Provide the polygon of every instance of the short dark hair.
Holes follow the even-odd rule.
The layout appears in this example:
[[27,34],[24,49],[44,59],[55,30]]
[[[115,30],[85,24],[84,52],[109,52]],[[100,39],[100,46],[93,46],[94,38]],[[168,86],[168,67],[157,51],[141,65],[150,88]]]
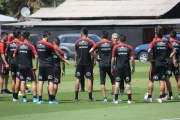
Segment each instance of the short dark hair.
[[19,29],[18,29],[14,31],[13,30],[13,34],[14,38],[16,38],[21,34],[21,30]]
[[9,34],[5,32],[1,32],[1,38],[5,36],[6,35],[7,35]]
[[106,31],[102,31],[102,38],[108,38],[108,32]]
[[13,32],[17,30],[19,28],[15,27],[11,27],[13,28],[11,29]]
[[81,30],[81,32],[85,35],[89,34],[88,33],[88,28],[87,27],[83,27]]
[[175,31],[171,31],[170,33],[170,37],[175,39],[177,34],[177,32]]
[[57,37],[55,37],[53,42],[57,45],[61,44],[60,43],[60,39]]
[[126,36],[122,35],[120,35],[119,38],[121,42],[127,41],[126,40]]
[[155,34],[156,34],[158,38],[162,38],[163,34],[162,30],[156,30]]
[[26,31],[22,34],[24,39],[28,39],[29,35],[30,37],[30,32]]
[[49,31],[44,31],[43,34],[43,38],[45,38],[51,35]]

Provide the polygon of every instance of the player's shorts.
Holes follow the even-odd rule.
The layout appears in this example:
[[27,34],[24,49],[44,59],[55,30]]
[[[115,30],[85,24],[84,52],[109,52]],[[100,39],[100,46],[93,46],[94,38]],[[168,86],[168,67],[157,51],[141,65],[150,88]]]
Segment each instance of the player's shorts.
[[93,69],[92,65],[77,65],[76,68],[75,77],[80,78],[85,75],[87,79],[88,78],[92,78],[93,74],[92,70],[93,72],[92,67]]
[[33,69],[29,68],[30,69],[20,69],[20,80],[23,81],[29,80],[28,81],[28,82],[32,81],[36,81],[36,77],[35,73]]
[[56,84],[60,84],[61,80],[61,68],[59,68],[57,69],[56,67],[55,72],[55,76],[54,83]]
[[111,67],[99,67],[100,73],[100,84],[101,84],[105,85],[106,77],[106,73],[107,73],[111,81],[111,84],[114,85],[115,83],[114,77],[111,73]]
[[165,79],[165,77],[166,73],[165,75],[166,71],[166,63],[164,63],[164,65],[159,63],[158,61],[154,61],[153,63],[152,61],[152,65],[150,69],[149,76],[149,80],[156,81],[161,80],[159,81],[164,81]]
[[46,80],[50,81],[54,81],[55,76],[55,72],[54,67],[39,67],[39,73],[38,80],[41,81],[48,81]]
[[166,72],[166,75],[170,77],[172,76],[172,71],[174,74],[175,75],[179,75],[179,62],[177,67],[174,66],[174,64],[168,64]]
[[126,82],[131,82],[131,71],[124,71],[126,72],[119,71],[115,71],[115,82],[122,82],[124,80]]
[[9,73],[9,69],[6,69],[5,64],[0,64],[0,75],[8,75]]
[[19,68],[17,64],[15,63],[11,63],[11,76],[14,77],[19,77],[20,75]]

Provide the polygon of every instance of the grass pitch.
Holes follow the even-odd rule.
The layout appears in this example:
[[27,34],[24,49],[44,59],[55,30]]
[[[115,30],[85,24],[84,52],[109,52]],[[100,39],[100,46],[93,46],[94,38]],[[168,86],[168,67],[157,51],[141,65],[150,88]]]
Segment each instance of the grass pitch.
[[[18,102],[12,102],[12,95],[6,95],[0,94],[0,120],[50,120],[48,119],[57,120],[114,120],[118,119],[123,120],[131,120],[129,119],[138,120],[146,120],[175,119],[180,119],[180,100],[178,97],[178,93],[177,86],[173,75],[170,80],[172,85],[173,91],[174,100],[169,100],[165,101],[161,104],[156,101],[159,96],[159,83],[154,81],[153,103],[142,103],[144,94],[147,93],[148,79],[150,66],[150,62],[136,62],[136,73],[132,77],[132,99],[137,103],[133,104],[127,104],[127,96],[125,90],[125,95],[118,97],[124,101],[117,104],[112,104],[113,96],[108,94],[112,91],[111,89],[111,85],[109,77],[107,75],[106,84],[106,91],[108,102],[103,102],[103,96],[101,92],[100,83],[98,63],[95,67],[94,72],[98,74],[94,76],[94,89],[93,98],[98,101],[94,102],[88,102],[87,83],[85,87],[86,92],[79,92],[79,101],[74,103],[75,89],[75,79],[74,75],[75,71],[75,67],[73,65],[73,60],[70,60],[71,64],[70,66],[66,66],[66,76],[62,77],[57,96],[56,97],[59,101],[59,105],[49,105],[47,99],[48,99],[47,88],[47,81],[44,85],[43,96],[43,100],[45,100],[45,103],[38,105],[32,102],[33,97],[31,93],[26,94],[27,98],[29,101],[28,103]],[[10,79],[8,87],[11,91]],[[140,82],[134,82],[137,78]],[[22,100],[22,95],[18,97]],[[38,74],[38,71],[35,73]]]

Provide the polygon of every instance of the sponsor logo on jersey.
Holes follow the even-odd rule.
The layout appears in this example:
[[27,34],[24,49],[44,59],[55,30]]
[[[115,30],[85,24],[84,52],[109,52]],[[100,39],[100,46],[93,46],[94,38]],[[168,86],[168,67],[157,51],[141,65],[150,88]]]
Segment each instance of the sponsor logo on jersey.
[[20,45],[19,48],[22,49],[28,49],[28,46],[23,44],[24,45]]
[[37,43],[37,48],[45,48],[45,45],[40,43],[38,45]]
[[116,81],[120,81],[121,80],[120,77],[116,77]]
[[43,76],[39,75],[38,79],[42,79],[42,77]]
[[48,79],[52,79],[54,78],[50,75],[49,74]]
[[10,47],[17,47],[18,43],[12,43],[11,42]]
[[179,46],[179,43],[175,42],[171,42],[172,46]]
[[79,76],[81,75],[80,72],[77,72],[76,75]]
[[154,76],[153,77],[154,80],[158,80],[158,76],[156,75]]
[[92,73],[88,72],[87,71],[86,76],[91,76],[91,74]]
[[162,42],[157,42],[157,45],[160,46],[165,46],[166,44],[166,42],[164,42],[160,41]]
[[122,47],[118,47],[118,51],[127,51],[128,50],[127,47],[121,46]]
[[83,41],[79,41],[78,44],[81,45],[88,45],[88,41],[81,40]]
[[126,81],[129,81],[131,79],[128,77],[126,77]]
[[110,47],[112,45],[109,43],[105,43],[107,42],[103,43],[102,42],[101,47]]

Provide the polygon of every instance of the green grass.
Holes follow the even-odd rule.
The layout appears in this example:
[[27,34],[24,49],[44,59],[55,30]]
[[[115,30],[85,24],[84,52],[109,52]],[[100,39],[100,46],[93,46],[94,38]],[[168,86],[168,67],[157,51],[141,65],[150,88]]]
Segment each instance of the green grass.
[[[167,119],[180,118],[179,109],[180,111],[180,99],[178,99],[178,92],[174,76],[171,79],[172,89],[173,87],[174,100],[168,100],[159,105],[156,100],[159,96],[159,83],[157,82],[154,83],[153,99],[153,103],[142,103],[144,94],[147,93],[148,78],[150,66],[150,63],[146,62],[142,63],[143,62],[136,62],[136,73],[132,77],[132,98],[137,104],[127,104],[127,95],[118,97],[124,101],[118,104],[112,104],[113,96],[108,94],[112,91],[109,77],[107,77],[106,82],[106,86],[108,102],[106,103],[102,102],[103,98],[100,87],[99,73],[99,69],[97,65],[94,70],[97,74],[94,78],[94,89],[93,98],[97,100],[96,102],[88,102],[88,96],[87,87],[85,88],[86,92],[79,92],[79,102],[74,102],[75,79],[74,75],[75,71],[72,60],[70,60],[71,64],[70,66],[66,66],[66,76],[62,78],[62,82],[59,86],[58,94],[56,98],[58,99],[60,104],[56,105],[49,105],[47,101],[48,97],[47,92],[47,82],[45,82],[44,87],[43,98],[45,101],[45,103],[38,105],[32,102],[32,94],[30,93],[27,94],[27,97],[30,102],[26,103],[20,102],[12,102],[12,95],[4,95],[0,94],[0,120],[42,120],[40,119],[47,120],[51,119],[54,120],[58,119],[63,120],[110,120],[115,119],[128,120],[132,119],[137,120],[152,120]],[[11,89],[10,79],[8,88]],[[135,78],[139,80],[139,82],[135,82]],[[18,97],[22,99],[22,95]],[[39,72],[37,70],[36,74]]]

